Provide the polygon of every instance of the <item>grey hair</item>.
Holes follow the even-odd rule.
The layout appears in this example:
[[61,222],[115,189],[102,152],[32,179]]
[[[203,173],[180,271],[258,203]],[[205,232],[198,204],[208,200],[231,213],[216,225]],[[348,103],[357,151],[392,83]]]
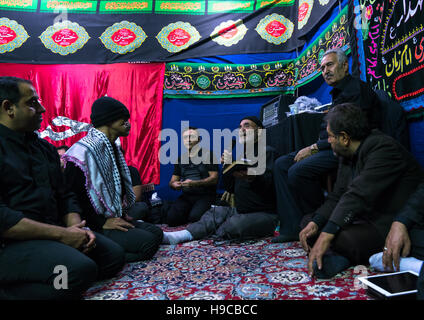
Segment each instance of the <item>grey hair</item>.
[[332,48],[334,49],[330,49],[325,52],[322,58],[329,54],[334,53],[337,55],[338,63],[341,65],[348,62],[347,56],[346,55],[344,51],[340,48]]

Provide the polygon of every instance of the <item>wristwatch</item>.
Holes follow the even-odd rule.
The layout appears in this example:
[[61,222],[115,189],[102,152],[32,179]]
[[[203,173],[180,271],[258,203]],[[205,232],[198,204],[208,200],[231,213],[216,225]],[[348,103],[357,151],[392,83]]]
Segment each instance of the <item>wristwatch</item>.
[[314,144],[310,146],[311,154],[314,154],[318,152],[319,150],[316,144]]

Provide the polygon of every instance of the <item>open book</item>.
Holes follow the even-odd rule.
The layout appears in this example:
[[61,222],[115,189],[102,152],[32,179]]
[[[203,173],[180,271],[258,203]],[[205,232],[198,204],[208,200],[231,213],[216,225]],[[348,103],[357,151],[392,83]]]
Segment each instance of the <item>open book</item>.
[[236,171],[239,171],[246,170],[250,167],[254,167],[256,164],[257,163],[253,163],[251,160],[242,158],[242,159],[235,161],[230,165],[226,167],[223,171],[223,174],[231,174]]

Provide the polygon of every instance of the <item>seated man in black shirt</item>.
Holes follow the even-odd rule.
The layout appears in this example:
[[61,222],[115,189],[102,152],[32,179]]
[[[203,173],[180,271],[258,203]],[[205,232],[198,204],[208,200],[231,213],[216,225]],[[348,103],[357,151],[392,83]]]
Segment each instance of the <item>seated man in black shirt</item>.
[[167,214],[167,224],[170,226],[178,226],[184,224],[198,221],[205,212],[210,209],[211,205],[214,204],[216,197],[216,188],[218,181],[218,168],[212,152],[200,147],[200,141],[197,128],[189,127],[183,131],[183,142],[188,152],[179,157],[177,162],[174,166],[174,171],[168,186],[175,190],[182,190],[182,194],[171,206]]
[[128,167],[121,151],[115,142],[120,137],[129,136],[130,126],[129,121],[130,115],[128,109],[121,102],[109,97],[101,97],[94,102],[92,106],[91,120],[93,125],[86,136],[74,144],[63,157],[66,163],[65,174],[68,183],[77,196],[83,210],[83,215],[87,220],[88,226],[116,242],[124,249],[126,261],[131,262],[149,259],[155,254],[162,240],[163,233],[160,228],[151,224],[134,220],[129,215],[129,211],[135,206],[135,197]]
[[[333,172],[337,168],[338,160],[333,154],[330,145],[327,141],[326,122],[322,121],[318,142],[299,150],[282,156],[276,160],[274,172],[274,176],[277,199],[277,209],[280,221],[280,235],[272,241],[277,242],[285,242],[298,240],[299,225],[303,216],[314,212],[325,201],[322,186],[323,177]],[[355,103],[365,111],[371,128],[380,128],[380,104],[376,93],[364,82],[350,75],[347,57],[341,48],[336,48],[327,51],[322,58],[321,65],[322,74],[326,83],[331,86],[332,106],[346,102]]]
[[43,139],[38,138],[34,131],[39,129],[45,109],[40,103],[36,90],[29,81],[11,77],[0,77],[0,267],[0,299],[77,299],[96,279],[114,276],[124,265],[124,252],[117,244],[103,236],[85,228],[86,223],[80,219],[81,210],[76,200],[75,195],[67,190],[62,173],[58,154],[56,148]]
[[[164,232],[164,243],[174,244],[187,241],[209,237],[221,240],[229,240],[233,239],[242,240],[259,238],[273,235],[278,221],[275,211],[275,195],[272,174],[272,170],[276,153],[274,149],[266,145],[265,137],[262,133],[262,124],[256,116],[242,118],[239,128],[239,142],[254,154],[258,159],[256,167],[245,170],[241,169],[232,173],[223,174],[223,181],[226,190],[234,194],[235,202],[235,207],[213,207],[204,214],[199,221],[191,224],[184,231]],[[225,150],[221,160],[226,164],[231,163],[232,156],[231,152]],[[243,158],[251,159],[248,152],[243,154]]]

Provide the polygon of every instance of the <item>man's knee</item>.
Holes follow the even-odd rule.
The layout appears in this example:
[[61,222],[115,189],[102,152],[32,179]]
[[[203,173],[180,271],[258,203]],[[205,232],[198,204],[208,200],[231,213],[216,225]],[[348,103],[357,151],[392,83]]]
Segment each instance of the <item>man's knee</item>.
[[149,215],[150,211],[150,210],[147,204],[143,202],[136,202],[130,209],[128,213],[129,216],[136,220],[143,220]]
[[[6,259],[10,261],[21,262],[16,266],[10,265],[5,269],[7,277],[3,277],[3,284],[12,286],[12,296],[35,299],[74,299],[80,297],[85,290],[96,280],[98,272],[97,266],[95,262],[84,254],[73,248],[59,242],[44,240],[32,240],[28,241],[22,241],[11,244],[5,249],[7,255]],[[24,256],[27,258],[23,260],[16,255]],[[36,297],[38,288],[42,291]]]
[[384,244],[384,239],[380,238],[375,234],[367,234],[367,232],[360,233],[356,232],[352,232],[352,230],[347,229],[340,232],[337,236],[332,246],[333,250],[339,254],[349,259],[351,263],[356,264],[368,264],[369,257],[375,253],[379,252]]
[[68,278],[69,288],[77,290],[85,290],[97,279],[98,273],[98,268],[96,263],[91,259],[81,253],[82,257],[77,258],[73,259],[73,262],[67,266],[65,266],[68,272]]
[[313,157],[312,155],[311,158],[306,159],[298,162],[293,165],[288,171],[288,179],[289,185],[293,187],[302,188],[306,186],[310,186],[310,182],[317,182],[328,173],[329,170],[321,168]]
[[188,222],[191,223],[195,222],[200,220],[204,213],[206,213],[211,207],[214,203],[214,199],[200,199],[192,208],[188,217]]
[[293,164],[294,163],[292,157],[288,155],[284,155],[276,159],[274,165],[274,170],[277,172],[288,172],[288,171]]
[[301,163],[297,163],[296,165],[291,166],[289,170],[288,171],[288,182],[291,187],[295,187],[303,184],[306,179],[308,178],[308,174],[305,169],[305,168]]
[[83,254],[81,253],[78,255],[74,255],[71,260],[58,265],[53,268],[51,277],[48,281],[55,290],[54,299],[77,299],[81,298],[83,294],[97,279],[98,271],[97,264],[92,260]]
[[149,224],[145,224],[145,231],[143,235],[143,240],[140,244],[138,251],[140,260],[147,260],[152,258],[157,251],[159,247],[162,242],[163,236],[163,231],[159,227]]
[[107,238],[100,235],[96,235],[99,243],[101,236],[102,242],[100,249],[100,243],[97,247],[103,252],[99,253],[101,257],[96,261],[98,265],[99,273],[98,275],[99,279],[105,279],[110,278],[116,275],[123,267],[125,263],[125,251],[120,245],[113,241]]
[[167,219],[166,223],[170,226],[172,227],[181,225],[185,223],[190,209],[191,208],[186,206],[188,205],[182,201],[178,199],[177,200],[177,201],[172,204],[169,209],[166,215]]
[[218,236],[222,238],[231,239],[251,239],[268,236],[272,236],[277,225],[278,221],[278,217],[274,214],[260,213],[251,213],[249,214],[235,214],[228,218],[217,231]]

